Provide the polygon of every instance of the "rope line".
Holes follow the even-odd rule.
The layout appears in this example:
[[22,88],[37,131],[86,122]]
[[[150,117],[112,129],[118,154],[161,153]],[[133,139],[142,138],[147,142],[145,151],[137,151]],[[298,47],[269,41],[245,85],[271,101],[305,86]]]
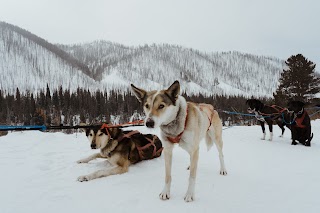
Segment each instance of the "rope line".
[[[80,129],[97,128],[102,126],[103,124],[101,125],[86,125],[64,126],[55,126],[35,125],[24,125],[20,126],[0,125],[0,131],[18,131],[37,130],[43,131],[50,130],[54,130],[73,129]],[[139,120],[137,121],[129,122],[122,124],[113,125],[111,124],[107,124],[107,127],[110,128],[118,127],[122,128],[134,126],[142,126],[144,122],[143,120]]]
[[[80,128],[84,129],[101,127],[103,125],[91,125],[83,126],[85,125],[65,126],[56,126],[36,125],[23,125],[19,126],[7,125],[0,125],[0,131],[18,131],[37,130],[44,131],[49,130],[53,130],[74,129],[80,129]],[[123,128],[133,126],[143,126],[144,121],[143,120],[139,120],[137,121],[129,122],[121,124],[112,125],[108,124],[106,124],[108,128],[118,127]],[[258,117],[254,114],[242,113],[216,109],[216,110],[227,114],[234,115],[239,115],[253,117]],[[284,112],[280,113],[267,114],[261,115],[262,118],[266,118],[281,114],[282,116],[283,121],[287,124],[291,125],[294,121],[291,121],[289,124],[284,118]],[[320,112],[320,110],[319,110],[309,115],[309,117],[313,117],[315,115]],[[320,109],[320,107],[313,107],[311,108],[304,108],[307,109]]]

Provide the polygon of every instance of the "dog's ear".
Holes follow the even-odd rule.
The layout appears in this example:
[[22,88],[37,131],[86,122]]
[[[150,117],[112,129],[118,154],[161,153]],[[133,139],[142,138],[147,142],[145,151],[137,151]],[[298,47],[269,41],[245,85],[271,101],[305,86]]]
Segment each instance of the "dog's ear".
[[297,101],[299,107],[303,108],[305,105],[305,103],[301,101]]
[[145,97],[147,93],[145,90],[135,87],[132,83],[131,86],[131,88],[134,94],[140,103],[141,102],[142,102]]
[[173,103],[175,103],[175,102],[178,98],[178,97],[180,94],[180,86],[179,81],[176,81],[165,91],[168,96],[172,99]]

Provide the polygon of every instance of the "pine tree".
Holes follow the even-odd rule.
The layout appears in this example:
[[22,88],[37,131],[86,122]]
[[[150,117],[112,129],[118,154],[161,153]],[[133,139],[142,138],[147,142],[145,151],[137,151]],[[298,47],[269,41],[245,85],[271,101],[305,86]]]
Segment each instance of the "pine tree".
[[275,93],[273,94],[275,99],[276,104],[280,105],[284,105],[290,100],[298,100],[306,102],[313,98],[316,93],[320,92],[320,78],[315,76],[315,70],[316,64],[306,58],[302,54],[298,54],[292,56],[285,62],[288,67],[287,69],[283,71],[279,80],[279,85]]
[[21,108],[22,104],[21,106],[21,96],[20,92],[18,88],[16,88],[16,94],[15,101],[14,110],[14,114],[16,117],[17,118],[16,122],[20,122],[21,120],[22,115]]
[[45,98],[45,106],[48,111],[51,105],[51,94],[50,89],[47,83],[46,93]]

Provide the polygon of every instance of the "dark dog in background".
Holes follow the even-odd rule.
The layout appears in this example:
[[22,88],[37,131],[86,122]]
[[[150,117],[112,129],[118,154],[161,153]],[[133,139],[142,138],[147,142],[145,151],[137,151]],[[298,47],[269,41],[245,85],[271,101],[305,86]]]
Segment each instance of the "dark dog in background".
[[311,141],[313,137],[313,133],[311,133],[311,127],[310,118],[304,107],[305,105],[306,104],[300,101],[290,101],[287,106],[289,112],[293,114],[294,121],[291,126],[292,140],[292,145],[296,145],[298,144],[296,141],[306,146],[311,146]]
[[283,135],[285,130],[284,126],[286,126],[290,129],[290,125],[286,122],[286,120],[290,120],[289,114],[287,113],[286,109],[283,108],[278,106],[269,106],[264,104],[260,101],[256,99],[248,99],[245,103],[249,106],[247,110],[250,113],[254,113],[260,124],[262,129],[263,135],[261,139],[265,141],[265,136],[266,136],[264,123],[267,123],[270,132],[270,136],[269,140],[272,141],[273,135],[273,121],[277,121],[276,122],[281,129],[282,131],[281,138]]

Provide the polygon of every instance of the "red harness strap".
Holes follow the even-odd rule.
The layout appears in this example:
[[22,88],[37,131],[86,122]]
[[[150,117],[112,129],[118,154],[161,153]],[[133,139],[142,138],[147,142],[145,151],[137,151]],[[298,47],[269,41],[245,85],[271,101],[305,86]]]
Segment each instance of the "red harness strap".
[[186,116],[184,128],[182,132],[175,137],[167,137],[168,140],[172,143],[179,143],[181,139],[182,135],[183,134],[186,127],[188,115],[188,108],[187,106],[186,115]]
[[168,140],[172,143],[179,143],[181,139],[182,135],[184,131],[184,129],[180,134],[175,137],[167,137]]
[[306,111],[304,111],[303,115],[299,118],[297,118],[295,119],[296,125],[298,128],[306,128],[306,126],[302,124],[303,121],[306,115]]
[[[151,146],[153,146],[153,157],[159,156],[159,154],[163,149],[163,147],[162,147],[157,151],[155,143],[157,136],[154,136],[152,140],[146,137],[145,137],[150,143],[142,147],[140,147],[136,145],[136,147],[138,151],[140,160],[144,159],[144,155],[143,150]],[[136,131],[131,131],[126,134],[119,135],[121,136],[115,139],[119,142],[120,142],[124,140],[126,138],[128,139],[132,137],[132,135],[139,134],[141,133],[139,131],[135,130]],[[108,133],[109,138],[111,138],[111,136],[109,132],[108,128],[110,128],[107,124],[103,124],[101,128],[102,129],[106,129],[107,135]]]
[[280,106],[276,105],[272,105],[270,106],[279,112],[277,113],[281,113],[287,110],[287,108],[284,108]]
[[108,124],[104,123],[101,127],[100,129],[106,129],[107,134],[109,137],[110,139],[111,137],[111,136],[109,132],[108,128],[110,128]]
[[[140,133],[140,132],[136,130],[134,131],[130,131],[129,133],[121,135],[118,139],[117,137],[117,140],[118,142],[122,141],[125,138],[130,138],[132,135]],[[109,124],[104,123],[101,127],[101,129],[105,129],[109,138],[112,138],[110,132],[109,133],[109,128],[112,128],[112,126],[107,125]]]
[[[212,119],[209,114],[205,111],[204,110],[204,105],[203,104],[199,104],[199,106],[200,110],[204,112],[204,114],[205,112],[209,121],[209,125],[207,131],[209,130],[212,123]],[[211,110],[212,116],[214,113],[213,109],[210,109],[209,107],[210,112]]]

